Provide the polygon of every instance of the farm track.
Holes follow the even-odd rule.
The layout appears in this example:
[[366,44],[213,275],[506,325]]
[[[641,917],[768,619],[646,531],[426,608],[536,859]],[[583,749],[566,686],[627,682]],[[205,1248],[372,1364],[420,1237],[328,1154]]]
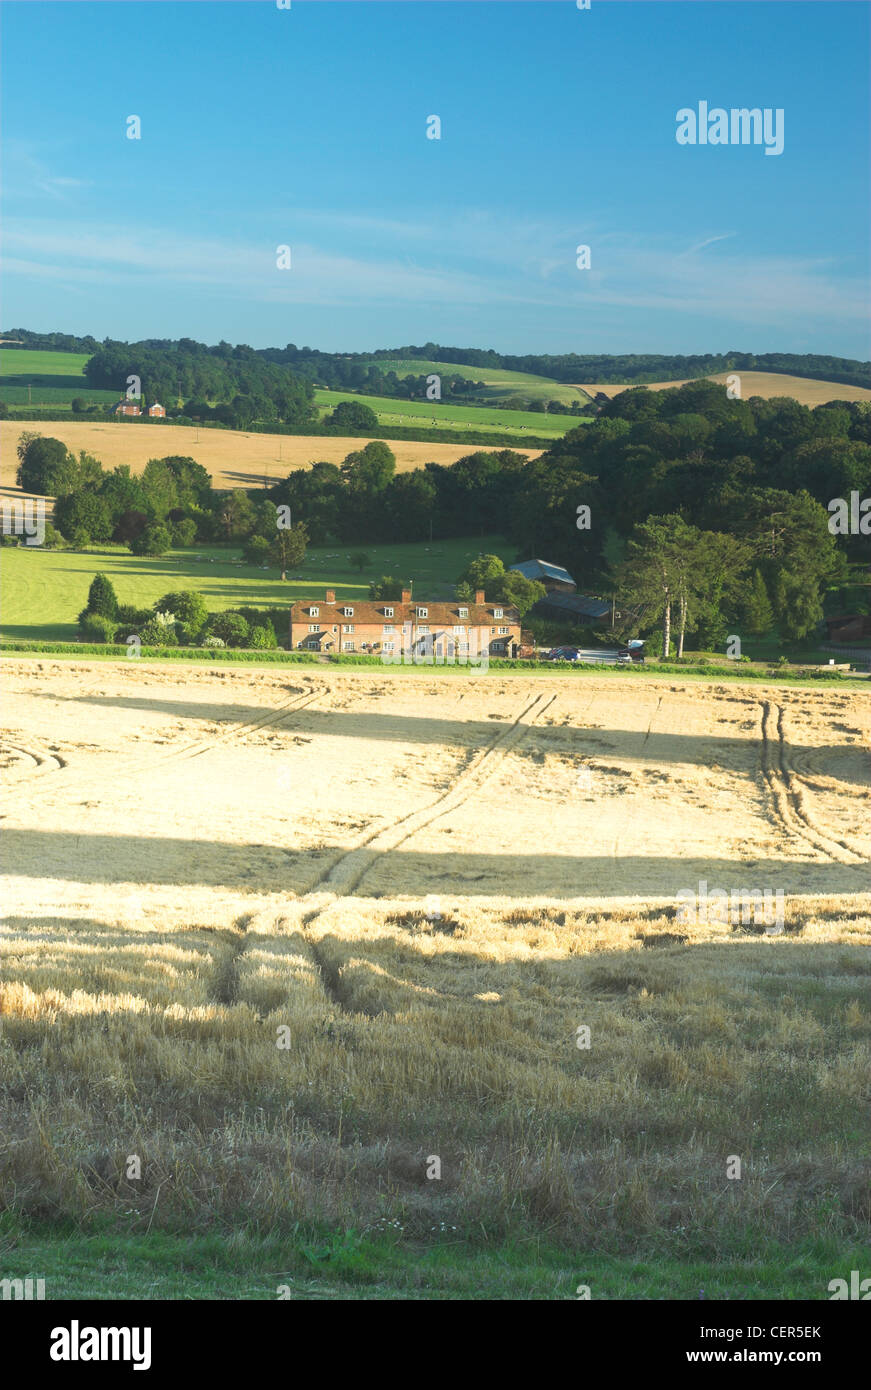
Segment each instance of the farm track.
[[311,935],[311,927],[330,908],[352,895],[380,857],[398,849],[417,833],[448,813],[457,810],[471,799],[499,769],[507,756],[554,703],[558,697],[539,694],[523,708],[508,728],[476,753],[454,783],[426,806],[403,816],[391,824],[371,833],[360,843],[347,851],[325,871],[305,895],[314,905],[307,911],[303,908],[301,925],[319,972],[327,995],[343,1010],[373,1017],[369,1010],[354,1010],[345,1002],[340,970],[325,955],[318,942]]
[[807,805],[805,791],[791,762],[784,730],[785,713],[783,707],[772,701],[764,701],[761,706],[762,774],[768,790],[774,818],[789,835],[798,836],[831,860],[856,868],[868,869],[867,857],[842,840],[832,838],[816,823]]
[[[510,753],[554,704],[558,697],[539,694],[526,704],[509,726],[476,752],[453,784],[427,805],[365,835],[318,876],[306,891],[301,903],[300,927],[328,999],[344,1012],[370,1018],[377,1016],[371,1009],[352,1007],[343,986],[340,967],[328,957],[310,929],[326,911],[352,895],[380,857],[399,848],[419,831],[449,812],[461,808],[492,777]],[[591,695],[584,712],[585,717],[598,699],[598,692]],[[306,900],[313,904],[306,910]]]

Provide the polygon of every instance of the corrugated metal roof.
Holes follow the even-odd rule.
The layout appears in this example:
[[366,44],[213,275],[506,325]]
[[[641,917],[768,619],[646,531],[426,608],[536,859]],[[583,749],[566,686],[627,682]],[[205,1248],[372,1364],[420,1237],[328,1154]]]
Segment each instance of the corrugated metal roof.
[[539,559],[534,559],[510,566],[510,570],[518,572],[528,579],[537,580],[547,578],[559,582],[571,584],[576,583],[570,573],[564,568]]

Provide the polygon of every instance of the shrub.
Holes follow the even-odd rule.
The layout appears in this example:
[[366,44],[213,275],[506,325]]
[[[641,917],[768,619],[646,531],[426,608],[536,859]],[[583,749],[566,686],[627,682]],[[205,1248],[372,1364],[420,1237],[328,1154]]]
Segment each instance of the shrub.
[[87,407],[87,403],[85,399],[81,397],[74,397],[71,402],[71,410],[75,413],[83,413]]
[[19,543],[19,537],[15,534],[0,534],[0,546],[17,546]]
[[153,615],[152,609],[138,608],[134,605],[118,605],[117,620],[121,623],[137,628],[150,620]]
[[83,549],[89,547],[91,543],[91,537],[87,529],[82,526],[77,526],[72,529],[70,536],[70,540],[73,546],[79,549]]
[[251,564],[264,565],[268,560],[270,549],[270,542],[263,537],[255,535],[249,538],[244,547],[243,554],[246,561]]
[[158,646],[179,646],[179,641],[174,624],[167,624],[161,621],[161,615],[155,615],[141,627],[139,634],[143,645]]
[[202,641],[201,646],[205,648],[209,648],[213,649],[224,648],[226,644],[220,637],[212,636],[208,636]]
[[172,525],[171,532],[172,544],[177,547],[185,548],[193,545],[196,537],[196,524],[192,518],[184,518]]
[[205,625],[209,616],[206,601],[199,592],[192,590],[183,590],[168,593],[161,598],[155,606],[155,611],[164,611],[172,614],[174,618],[190,626],[194,631],[199,632]]
[[79,617],[79,624],[83,638],[87,641],[98,643],[113,643],[115,639],[116,622],[104,614],[96,613],[85,610]]
[[274,630],[271,625],[265,626],[256,626],[250,629],[249,646],[254,649],[276,649],[278,644]]
[[210,615],[207,626],[208,634],[221,638],[226,646],[235,647],[245,646],[249,633],[249,625],[241,614],[230,611],[220,613]]
[[116,593],[110,579],[103,573],[97,573],[91,583],[88,596],[87,608],[92,612],[101,614],[110,619],[117,619],[119,606]]
[[170,548],[171,540],[169,531],[165,525],[161,524],[150,525],[138,536],[131,539],[128,543],[130,551],[137,555],[160,555]]
[[43,547],[48,549],[63,548],[65,541],[61,533],[50,522],[46,521],[44,528],[44,534]]

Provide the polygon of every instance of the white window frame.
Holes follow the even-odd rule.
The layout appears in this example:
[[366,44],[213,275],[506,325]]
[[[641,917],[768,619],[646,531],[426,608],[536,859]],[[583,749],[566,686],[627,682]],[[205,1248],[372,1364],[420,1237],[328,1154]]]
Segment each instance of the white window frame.
[[468,618],[469,614],[469,611],[467,607],[460,607],[458,611],[458,616],[461,618]]
[[343,641],[343,650],[352,652],[355,651],[355,643],[352,639],[351,641]]
[[341,611],[342,611],[343,616],[350,617],[354,616],[354,611],[353,607],[343,607]]
[[494,618],[498,619],[504,617],[504,610],[501,608],[495,608],[493,614]]
[[320,631],[320,624],[309,624],[308,629],[309,633],[315,633]]
[[428,625],[418,625],[418,635],[430,635],[430,629]]
[[309,607],[308,612],[310,617],[319,617],[319,607]]
[[383,616],[391,618],[394,616],[394,611],[393,607],[385,607],[383,611]]
[[417,613],[416,615],[418,619],[428,617],[428,607],[421,607],[417,609]]
[[355,629],[355,624],[342,624],[342,630],[343,634],[350,633],[354,633]]
[[383,624],[383,633],[393,633],[395,630],[395,624]]

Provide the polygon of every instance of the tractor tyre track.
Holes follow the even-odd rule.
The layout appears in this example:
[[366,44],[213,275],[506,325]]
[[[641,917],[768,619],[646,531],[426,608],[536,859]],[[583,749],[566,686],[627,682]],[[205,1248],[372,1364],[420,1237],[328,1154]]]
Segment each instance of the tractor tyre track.
[[762,743],[761,764],[763,777],[768,791],[774,818],[788,835],[801,839],[831,860],[858,869],[868,867],[868,859],[843,841],[834,839],[815,823],[805,803],[804,791],[790,760],[789,749],[784,730],[784,708],[775,702],[765,700],[762,704],[761,733]]

